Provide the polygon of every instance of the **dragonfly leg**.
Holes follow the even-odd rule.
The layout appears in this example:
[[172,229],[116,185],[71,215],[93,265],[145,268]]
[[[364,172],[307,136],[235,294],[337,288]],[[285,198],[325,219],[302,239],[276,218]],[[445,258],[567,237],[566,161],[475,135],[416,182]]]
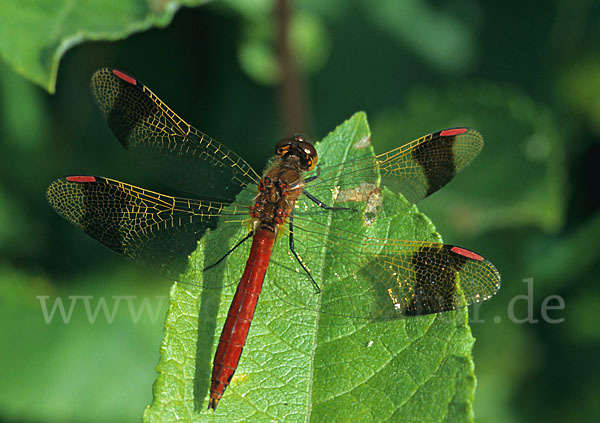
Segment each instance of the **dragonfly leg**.
[[318,294],[322,292],[319,286],[296,252],[294,247],[293,228],[293,215],[289,215],[289,246],[290,250],[302,268],[306,273],[309,277],[315,289],[315,293]]
[[317,198],[309,193],[305,190],[303,189],[302,191],[304,195],[320,207],[326,210],[331,210],[335,211],[346,210],[357,211],[356,209],[345,207],[338,207],[328,206]]
[[222,257],[216,262],[204,268],[203,271],[206,271],[216,266],[229,256],[231,253],[247,240],[253,236],[254,232],[252,229],[249,233],[234,246]]

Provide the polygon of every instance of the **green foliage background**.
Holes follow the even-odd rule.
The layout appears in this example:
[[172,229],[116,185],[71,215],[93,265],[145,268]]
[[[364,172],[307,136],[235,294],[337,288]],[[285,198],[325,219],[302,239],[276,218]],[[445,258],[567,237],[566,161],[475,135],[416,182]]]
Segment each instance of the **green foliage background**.
[[[421,0],[368,2],[298,0],[292,34],[310,105],[309,139],[319,139],[359,109],[368,112],[374,148],[379,153],[436,129],[457,125],[475,126],[486,138],[482,155],[454,182],[418,206],[433,220],[447,242],[466,246],[487,256],[503,274],[503,287],[495,298],[471,312],[477,387],[474,410],[476,422],[592,420],[600,414],[597,354],[600,339],[597,237],[600,231],[596,177],[600,151],[600,7],[593,2],[490,2],[467,0],[445,3]],[[142,318],[134,324],[126,307],[119,308],[112,324],[100,317],[91,326],[82,307],[76,307],[70,325],[57,318],[46,325],[36,296],[63,297],[66,303],[69,295],[160,297],[167,295],[169,282],[134,267],[102,248],[56,216],[43,199],[46,186],[54,178],[68,174],[100,174],[164,192],[173,192],[134,165],[116,142],[93,103],[88,78],[100,66],[118,67],[141,79],[187,120],[232,148],[260,170],[276,141],[291,131],[283,125],[276,85],[279,76],[274,56],[274,25],[270,1],[243,2],[231,0],[177,11],[177,3],[155,0],[88,3],[0,0],[0,156],[0,334],[0,419],[80,421],[137,420],[150,401],[167,302],[156,299],[157,319]],[[561,295],[566,309],[549,311],[549,317],[565,321],[554,325],[542,319],[541,306],[550,295]],[[511,302],[517,295],[529,295],[524,279],[533,277],[531,302],[516,300],[513,315],[523,320],[530,310],[537,323],[517,323],[510,318]],[[52,90],[56,76],[56,90],[53,96],[26,80]],[[162,25],[117,41],[83,41],[116,40],[155,25]]]

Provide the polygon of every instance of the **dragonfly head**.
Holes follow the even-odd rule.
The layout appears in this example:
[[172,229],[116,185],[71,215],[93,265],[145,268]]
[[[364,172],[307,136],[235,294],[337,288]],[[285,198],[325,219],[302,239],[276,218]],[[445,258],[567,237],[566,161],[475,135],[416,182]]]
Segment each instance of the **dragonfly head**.
[[301,166],[301,170],[306,171],[314,170],[318,160],[318,155],[313,145],[305,139],[304,135],[296,135],[291,138],[286,138],[278,142],[275,148],[275,152],[276,156],[283,158],[294,156],[298,158]]

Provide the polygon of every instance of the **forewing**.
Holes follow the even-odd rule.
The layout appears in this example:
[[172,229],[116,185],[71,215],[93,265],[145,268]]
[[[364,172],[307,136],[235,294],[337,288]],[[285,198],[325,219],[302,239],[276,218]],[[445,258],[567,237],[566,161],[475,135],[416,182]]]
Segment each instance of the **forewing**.
[[95,98],[111,129],[123,146],[133,153],[149,168],[150,172],[176,188],[208,198],[232,202],[243,187],[258,183],[260,177],[245,160],[231,150],[190,125],[182,119],[141,82],[119,71],[104,68],[97,71],[92,77],[91,86]]
[[[462,127],[448,129],[429,134],[402,146],[374,157],[367,150],[363,157],[351,159],[339,165],[325,166],[307,175],[309,181],[306,186],[307,191],[316,196],[327,196],[333,189],[334,196],[343,195],[335,201],[347,201],[348,196],[361,196],[376,189],[381,185],[401,193],[411,202],[417,202],[433,193],[445,185],[478,155],[483,145],[483,138],[476,130]],[[355,144],[355,148],[367,148],[360,141]],[[313,182],[309,180],[312,176],[316,176]]]
[[435,192],[451,181],[453,177],[471,162],[479,153],[483,146],[483,138],[477,130],[466,128],[452,128],[430,134],[389,152],[376,156],[381,172],[383,185],[387,186],[396,191],[402,192],[409,201],[416,202]]
[[[54,181],[47,190],[47,197],[50,204],[58,213],[89,235],[114,251],[143,266],[178,281],[187,268],[186,281],[194,283],[201,279],[202,269],[190,272],[188,268],[188,256],[196,249],[198,241],[208,230],[218,233],[216,237],[222,241],[212,246],[205,258],[206,266],[216,262],[228,252],[231,244],[244,234],[245,223],[248,218],[248,208],[239,205],[168,196],[110,179],[93,176],[73,176]],[[206,285],[224,286],[223,280],[213,281],[208,278]],[[227,281],[234,284],[237,280]]]

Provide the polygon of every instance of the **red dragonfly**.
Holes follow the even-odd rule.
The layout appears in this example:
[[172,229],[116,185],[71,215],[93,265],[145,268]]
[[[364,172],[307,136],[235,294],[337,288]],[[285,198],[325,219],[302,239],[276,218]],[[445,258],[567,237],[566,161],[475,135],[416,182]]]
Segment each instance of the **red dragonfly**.
[[[389,223],[381,204],[394,190],[413,203],[443,187],[478,154],[484,144],[480,133],[470,128],[453,128],[435,132],[383,154],[373,156],[368,139],[356,140],[343,163],[319,165],[317,149],[299,135],[280,141],[262,177],[238,155],[185,122],[141,82],[117,70],[101,69],[92,76],[92,91],[115,137],[155,174],[173,186],[206,199],[183,198],[164,195],[107,178],[95,176],[71,176],[54,181],[47,190],[48,201],[59,214],[108,247],[135,262],[174,279],[219,288],[238,279],[242,269],[227,265],[235,255],[248,257],[225,323],[214,359],[208,408],[216,408],[238,365],[268,266],[278,266],[277,293],[283,300],[301,307],[316,303],[321,312],[371,319],[392,319],[404,316],[445,312],[491,298],[500,287],[500,275],[491,263],[473,251],[441,243],[373,237],[374,228]],[[211,232],[215,240],[204,253],[204,267],[198,270],[187,263],[198,244],[198,240]],[[287,236],[289,255],[270,260],[274,245],[284,232]],[[326,263],[312,269],[312,259]],[[362,230],[348,230],[350,221]]]

